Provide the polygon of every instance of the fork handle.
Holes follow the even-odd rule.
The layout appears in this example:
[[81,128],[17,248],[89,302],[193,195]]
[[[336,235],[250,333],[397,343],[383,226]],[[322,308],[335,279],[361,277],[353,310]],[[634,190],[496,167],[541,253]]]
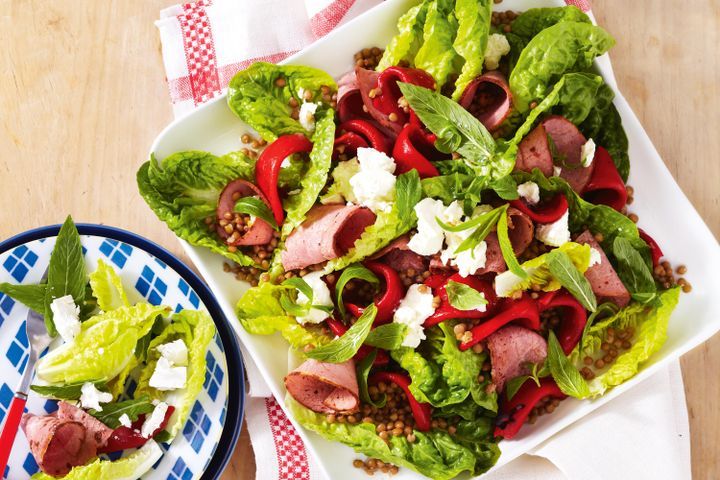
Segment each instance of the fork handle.
[[27,399],[26,395],[17,392],[10,406],[0,437],[0,472],[4,472],[8,462],[9,457],[20,423]]

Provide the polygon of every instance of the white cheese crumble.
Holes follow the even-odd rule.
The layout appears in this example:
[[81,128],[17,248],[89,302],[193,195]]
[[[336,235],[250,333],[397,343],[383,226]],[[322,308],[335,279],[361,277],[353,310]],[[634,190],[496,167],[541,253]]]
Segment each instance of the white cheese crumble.
[[588,267],[589,268],[602,263],[602,258],[600,252],[596,249],[592,247],[590,249],[590,259]]
[[562,168],[558,166],[553,166],[553,176],[560,176],[562,172]]
[[50,305],[53,316],[53,321],[58,332],[65,342],[71,342],[80,331],[81,329],[79,318],[80,308],[75,304],[72,295],[65,295],[65,296],[54,299]]
[[406,296],[400,303],[394,314],[394,322],[406,325],[408,329],[406,336],[401,345],[408,347],[415,348],[426,338],[422,324],[436,311],[433,305],[433,294],[431,289],[425,285],[415,284],[409,287]]
[[80,401],[82,407],[88,409],[93,409],[99,412],[103,410],[99,403],[107,403],[113,401],[113,394],[106,392],[102,392],[97,389],[94,384],[90,382],[87,382],[82,385]]
[[535,182],[529,181],[518,185],[517,189],[518,195],[524,199],[528,204],[533,205],[537,204],[540,199],[540,193],[539,186]]
[[489,36],[484,58],[485,67],[489,70],[495,70],[498,68],[501,57],[509,53],[511,49],[510,45],[506,37],[502,34],[494,33]]
[[592,163],[594,158],[596,145],[591,137],[582,147],[581,152],[581,162],[583,167],[589,167]]
[[429,198],[425,198],[415,205],[414,210],[418,219],[417,224],[417,233],[413,235],[408,244],[408,248],[412,251],[421,255],[429,256],[438,253],[442,248],[445,236],[444,231],[436,221],[436,217],[443,219],[443,214],[445,207],[442,201]]
[[538,224],[535,231],[536,238],[545,244],[554,247],[558,247],[570,241],[570,233],[568,224],[569,218],[569,212],[567,211],[556,221],[549,224]]
[[150,416],[146,418],[141,428],[141,435],[146,438],[150,438],[152,435],[161,425],[167,412],[168,406],[165,402],[160,402],[154,409]]
[[[508,270],[499,274],[495,277],[494,286],[496,295],[499,297],[509,297],[523,281],[523,279],[512,272],[512,271]],[[524,270],[531,276],[535,272],[536,268],[529,268]]]
[[154,371],[149,381],[150,386],[159,390],[164,391],[173,390],[185,387],[187,378],[187,367],[181,366],[174,366],[166,357],[161,356],[158,360]]
[[319,104],[315,103],[305,102],[300,106],[299,117],[299,121],[303,128],[308,131],[314,131],[315,127],[315,114]]
[[122,414],[118,419],[118,420],[121,425],[125,427],[130,428],[132,424],[131,420],[127,414]]
[[358,204],[366,207],[375,212],[390,212],[394,199],[396,178],[394,174],[396,167],[395,161],[384,153],[371,148],[357,148],[357,157],[359,164],[359,171],[351,177],[349,181]]
[[188,350],[185,343],[181,338],[174,341],[160,345],[157,348],[161,355],[171,362],[175,366],[186,366],[188,362]]
[[[313,292],[312,304],[314,305],[331,307],[333,304],[330,291],[326,283],[322,279],[323,271],[314,271],[302,277],[311,288]],[[301,324],[310,323],[316,324],[322,322],[330,316],[328,312],[321,309],[311,308],[305,316],[296,318],[297,322]],[[303,292],[298,292],[297,303],[300,305],[307,305],[310,300]]]

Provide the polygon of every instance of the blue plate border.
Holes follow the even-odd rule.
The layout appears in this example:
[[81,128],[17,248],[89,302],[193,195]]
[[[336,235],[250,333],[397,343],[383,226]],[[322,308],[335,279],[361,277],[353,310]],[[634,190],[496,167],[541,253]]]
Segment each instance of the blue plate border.
[[[245,375],[238,341],[227,319],[206,283],[186,265],[166,249],[147,239],[129,231],[115,227],[95,224],[77,223],[77,229],[81,235],[100,236],[120,241],[139,248],[163,261],[184,278],[197,293],[213,318],[224,347],[228,371],[239,372],[239,376],[235,375],[228,375],[229,387],[227,412],[224,428],[215,451],[201,478],[205,480],[215,480],[220,478],[232,455],[239,436],[244,416],[245,398]],[[20,245],[39,239],[57,236],[61,226],[60,224],[36,228],[19,234],[0,242],[0,254]]]

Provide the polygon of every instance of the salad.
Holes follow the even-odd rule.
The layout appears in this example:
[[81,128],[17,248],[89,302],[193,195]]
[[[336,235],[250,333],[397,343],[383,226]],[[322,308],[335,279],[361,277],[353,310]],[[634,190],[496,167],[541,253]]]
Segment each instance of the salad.
[[497,443],[511,440],[540,415],[552,413],[565,398],[591,399],[630,379],[665,342],[670,315],[690,283],[678,278],[651,236],[637,226],[638,217],[626,210],[635,192],[626,183],[630,168],[627,140],[611,89],[593,67],[594,59],[611,48],[615,40],[576,7],[533,8],[523,12],[492,12],[492,0],[422,0],[398,19],[398,33],[384,49],[369,47],[354,55],[355,68],[336,81],[318,68],[257,63],[238,73],[229,83],[228,107],[253,130],[241,135],[245,148],[219,156],[199,151],[178,152],[160,161],[152,157],[138,172],[138,188],[150,207],[182,239],[227,257],[225,270],[251,285],[236,305],[238,320],[250,334],[282,334],[299,364],[285,376],[286,405],[298,423],[330,440],[343,443],[368,457],[353,462],[360,469],[393,473],[405,466],[431,478],[448,479],[465,472],[478,476],[493,466],[501,453]]
[[159,460],[163,453],[159,443],[171,443],[185,423],[205,380],[207,348],[215,333],[213,321],[206,312],[185,310],[174,313],[169,307],[140,302],[131,304],[123,287],[121,279],[111,266],[99,259],[96,271],[87,275],[79,234],[69,216],[60,231],[49,262],[47,280],[38,285],[0,284],[0,291],[44,315],[48,333],[55,338],[48,352],[37,364],[35,384],[30,387],[36,394],[57,401],[57,411],[47,415],[23,414],[21,425],[40,471],[31,478],[98,479],[139,478]]

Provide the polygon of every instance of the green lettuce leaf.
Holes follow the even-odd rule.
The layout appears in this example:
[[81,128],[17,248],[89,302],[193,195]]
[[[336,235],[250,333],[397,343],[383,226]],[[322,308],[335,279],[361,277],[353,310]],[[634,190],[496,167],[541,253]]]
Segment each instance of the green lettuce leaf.
[[[62,479],[69,480],[97,480],[102,479],[125,480],[135,480],[143,476],[146,472],[150,471],[152,467],[163,456],[163,451],[155,440],[149,440],[146,444],[128,455],[112,461],[97,458],[87,465],[75,467]],[[37,480],[53,480],[57,478],[39,471],[30,478]]]
[[398,34],[394,36],[386,48],[382,58],[378,65],[377,70],[381,71],[391,66],[399,65],[401,62],[413,66],[413,61],[423,42],[423,30],[429,6],[432,2],[429,0],[425,0],[411,8],[399,18],[397,25],[398,30]]
[[509,79],[515,107],[521,112],[528,112],[530,101],[543,99],[547,92],[548,87],[558,81],[563,74],[575,71],[584,71],[590,67],[595,57],[604,53],[614,44],[613,38],[603,29],[591,24],[579,22],[563,21],[543,30],[531,39],[520,55]]
[[322,102],[321,87],[325,86],[330,88],[332,93],[338,88],[331,76],[321,70],[305,66],[287,65],[283,66],[262,62],[256,62],[249,67],[238,72],[229,83],[227,99],[230,109],[239,117],[269,142],[282,135],[298,133],[307,135],[310,133],[296,120],[291,117],[292,108],[288,104],[292,97],[301,105],[304,101],[304,92],[311,92],[314,96],[308,101],[321,102],[316,114],[330,110],[329,105]]
[[139,339],[148,333],[152,327],[156,316],[167,312],[167,307],[140,303],[130,307],[123,307],[97,315],[82,323],[80,332],[72,342],[68,342],[51,351],[39,361],[37,369],[38,378],[53,384],[62,383],[66,384],[88,381],[107,381],[117,376],[131,360],[132,354]]
[[436,87],[438,91],[445,85],[450,75],[459,70],[463,60],[454,49],[453,44],[457,28],[457,21],[453,14],[453,0],[434,0],[429,6],[423,30],[423,42],[414,59],[414,65],[430,74],[436,82]]
[[130,305],[122,284],[122,280],[112,267],[99,258],[97,270],[90,274],[90,284],[92,289],[93,295],[97,300],[98,305],[102,311],[108,311],[125,306]]
[[526,44],[534,37],[543,30],[556,24],[564,21],[585,23],[589,24],[592,22],[588,16],[575,6],[532,8],[520,14],[512,23],[512,33],[523,39]]
[[215,218],[219,195],[223,188],[231,181],[239,178],[252,180],[254,176],[254,162],[239,151],[219,157],[207,152],[195,151],[173,153],[161,163],[153,157],[139,168],[137,175],[137,181],[140,193],[159,219],[165,222],[176,235],[193,245],[207,248],[241,265],[253,265],[253,260],[239,250],[231,253],[225,244],[214,231],[210,231],[204,220],[208,217]]
[[324,204],[328,204],[350,202],[356,202],[356,198],[349,179],[359,172],[360,167],[357,158],[350,159],[352,160],[338,162],[338,163],[331,173],[332,182],[326,193],[321,196],[320,202]]
[[452,94],[452,98],[457,101],[471,81],[482,73],[485,52],[487,47],[493,2],[489,0],[456,0],[455,7],[455,13],[458,23],[457,35],[453,44],[453,48],[464,60],[460,74],[455,83],[455,89]]

